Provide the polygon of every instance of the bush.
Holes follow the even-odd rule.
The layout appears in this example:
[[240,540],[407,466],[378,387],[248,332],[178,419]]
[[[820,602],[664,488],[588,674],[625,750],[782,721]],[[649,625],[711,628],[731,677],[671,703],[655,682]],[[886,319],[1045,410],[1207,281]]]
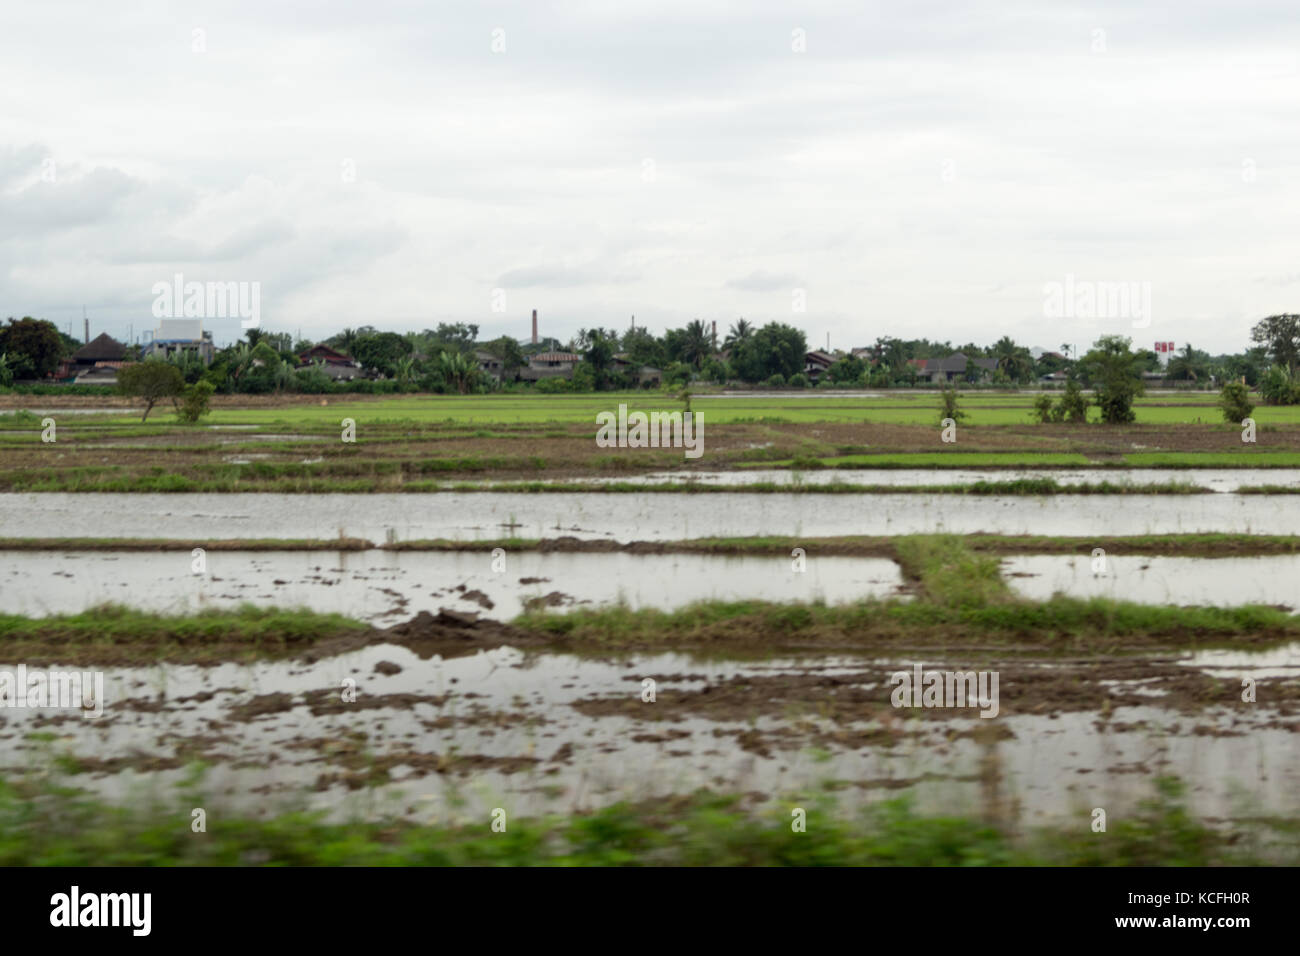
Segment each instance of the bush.
[[209,381],[199,381],[184,388],[177,410],[178,417],[182,422],[193,423],[209,412],[209,401],[216,388]]
[[693,371],[690,365],[680,362],[673,362],[663,371],[662,380],[663,385],[687,385],[693,377]]
[[764,383],[767,387],[778,388],[786,386],[786,377],[780,373],[775,373],[768,378]]
[[714,358],[709,358],[704,361],[702,368],[702,376],[707,380],[720,385],[725,385],[729,377],[729,370],[725,363]]
[[947,419],[952,419],[955,423],[963,420],[968,416],[958,408],[959,393],[955,389],[945,388],[941,392],[941,405],[940,424]]
[[789,378],[788,384],[790,387],[803,389],[809,387],[809,380],[806,374],[802,373],[797,373]]
[[1232,382],[1225,385],[1220,394],[1219,404],[1223,411],[1225,421],[1230,423],[1239,424],[1251,415],[1255,406],[1250,400],[1249,392],[1246,386],[1239,382]]
[[324,394],[330,392],[333,382],[327,374],[315,367],[297,369],[294,374],[294,387],[297,392],[307,394]]
[[570,384],[567,380],[561,377],[553,377],[538,380],[535,387],[537,392],[543,394],[557,394],[572,391]]
[[1285,367],[1277,365],[1271,367],[1261,380],[1259,390],[1266,403],[1270,405],[1285,405],[1300,404],[1300,386],[1293,382]]
[[1036,420],[1042,424],[1061,421],[1061,410],[1059,404],[1055,403],[1050,395],[1041,394],[1034,400],[1033,414]]
[[1065,390],[1059,401],[1057,421],[1062,420],[1069,423],[1086,423],[1089,400],[1084,394],[1078,382],[1071,378],[1067,383]]

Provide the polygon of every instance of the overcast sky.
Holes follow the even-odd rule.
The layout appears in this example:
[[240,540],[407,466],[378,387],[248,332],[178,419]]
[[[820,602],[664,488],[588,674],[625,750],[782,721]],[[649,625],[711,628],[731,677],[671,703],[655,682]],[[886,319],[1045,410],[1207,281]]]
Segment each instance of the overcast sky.
[[[124,2],[44,0],[0,5],[0,316],[32,314],[80,336],[83,305],[94,333],[152,329],[153,284],[171,280],[260,282],[262,327],[317,338],[364,323],[401,331],[454,321],[477,322],[483,336],[528,334],[530,309],[539,309],[542,332],[565,340],[581,326],[680,326],[691,319],[793,322],[817,346],[865,345],[882,335],[990,342],[1002,335],[1052,349],[1112,331],[1220,351],[1244,348],[1254,320],[1300,307],[1300,20],[1293,2],[899,2],[886,4],[696,0],[589,2]],[[1072,281],[1149,283],[1152,314],[1088,320],[1046,314],[1046,285]],[[221,343],[240,334],[237,317],[206,320]]]

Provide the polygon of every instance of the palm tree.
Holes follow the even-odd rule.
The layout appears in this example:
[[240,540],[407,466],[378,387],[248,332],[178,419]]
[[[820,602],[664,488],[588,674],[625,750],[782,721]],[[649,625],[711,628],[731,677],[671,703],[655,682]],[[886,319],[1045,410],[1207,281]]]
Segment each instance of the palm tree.
[[438,359],[439,370],[445,382],[456,389],[459,394],[467,394],[477,370],[464,354],[446,349],[440,353]]
[[684,330],[683,349],[683,360],[698,370],[702,363],[703,359],[711,354],[711,337],[704,322],[698,318],[688,323]]
[[405,385],[414,379],[414,371],[415,359],[414,355],[406,355],[398,360],[395,364],[394,369],[394,378],[399,385]]
[[281,360],[273,367],[272,374],[272,378],[277,392],[282,392],[286,390],[294,380],[294,370],[287,361]]
[[1016,345],[1014,341],[1008,336],[1003,336],[989,350],[990,356],[996,359],[998,368],[1013,381],[1024,381],[1032,375],[1033,363],[1027,349]]
[[729,349],[748,338],[753,332],[752,324],[742,317],[730,327],[728,334],[724,342],[724,347]]

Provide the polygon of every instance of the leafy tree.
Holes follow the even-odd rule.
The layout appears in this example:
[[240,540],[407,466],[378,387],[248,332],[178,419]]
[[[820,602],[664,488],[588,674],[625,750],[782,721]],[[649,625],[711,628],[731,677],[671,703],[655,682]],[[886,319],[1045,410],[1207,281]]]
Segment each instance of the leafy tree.
[[9,359],[7,353],[0,352],[0,387],[9,387],[12,383],[14,378],[12,369],[9,364]]
[[590,366],[592,373],[592,388],[596,390],[607,389],[611,380],[611,372],[614,362],[613,358],[617,339],[604,330],[598,328],[589,330],[583,329],[579,331],[578,340],[586,364]]
[[720,360],[711,357],[705,360],[702,367],[702,375],[707,380],[724,386],[728,380],[729,370],[726,363]]
[[756,383],[778,374],[782,376],[783,381],[793,375],[803,371],[807,352],[805,335],[802,331],[781,323],[771,322],[759,329],[740,343],[733,352],[732,365],[738,377],[747,382]]
[[442,343],[461,351],[468,351],[472,349],[478,338],[479,328],[478,324],[458,323],[439,323],[436,329],[431,333],[426,330],[425,335],[435,342]]
[[141,398],[146,403],[142,421],[146,421],[149,413],[158,401],[179,395],[184,384],[180,370],[173,365],[156,359],[124,366],[117,371],[118,390],[121,394]]
[[625,334],[623,338],[623,348],[630,362],[636,365],[647,365],[661,370],[668,364],[669,358],[663,342],[645,329],[639,328]]
[[8,325],[0,328],[0,351],[9,354],[8,363],[14,378],[43,378],[55,372],[64,353],[63,341],[54,323],[26,316],[21,319],[9,318]]
[[1239,355],[1223,356],[1222,372],[1224,379],[1244,379],[1246,384],[1251,387],[1257,387],[1260,383],[1265,369],[1268,365],[1268,349],[1264,346],[1256,346]]
[[522,367],[527,364],[527,359],[517,341],[509,336],[502,336],[487,343],[483,346],[484,350],[502,360],[504,372],[510,372]]
[[1251,416],[1255,406],[1250,400],[1248,388],[1239,382],[1230,382],[1225,385],[1220,394],[1219,403],[1224,415],[1225,422],[1238,423]]
[[663,385],[684,385],[690,382],[692,377],[692,368],[684,362],[672,362],[663,370],[662,381]]
[[865,370],[866,366],[862,360],[851,355],[847,355],[835,361],[827,370],[826,374],[828,379],[836,384],[843,385],[855,384]]
[[1145,356],[1140,352],[1132,352],[1130,338],[1116,335],[1107,335],[1096,341],[1092,350],[1080,361],[1081,372],[1093,386],[1096,400],[1103,421],[1110,424],[1132,423],[1136,417],[1132,407],[1134,399],[1145,392],[1140,373]]
[[375,370],[388,377],[394,377],[398,361],[413,351],[410,343],[402,336],[392,332],[378,332],[357,338],[352,348],[352,357],[364,367]]
[[1252,327],[1251,334],[1252,341],[1265,345],[1276,362],[1285,366],[1288,374],[1293,374],[1300,363],[1300,314],[1280,314],[1265,318]]

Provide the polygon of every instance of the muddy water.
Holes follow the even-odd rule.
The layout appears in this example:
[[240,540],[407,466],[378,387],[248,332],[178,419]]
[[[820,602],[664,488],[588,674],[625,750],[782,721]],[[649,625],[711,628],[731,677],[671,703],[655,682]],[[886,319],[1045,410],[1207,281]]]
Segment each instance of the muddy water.
[[[75,782],[121,802],[142,790],[164,792],[183,776],[185,761],[199,758],[210,766],[207,787],[215,804],[263,814],[301,803],[339,813],[392,811],[427,821],[484,816],[494,806],[514,815],[556,812],[709,787],[787,796],[829,779],[850,784],[840,795],[849,805],[913,791],[922,809],[970,812],[989,802],[991,790],[1026,824],[1086,816],[1093,805],[1120,811],[1149,793],[1151,775],[1174,772],[1189,782],[1192,809],[1213,816],[1292,810],[1300,776],[1295,720],[1267,706],[1207,708],[1191,715],[1162,707],[1158,692],[1101,718],[1093,711],[1005,715],[991,720],[893,709],[886,680],[864,676],[864,661],[845,658],[781,659],[758,663],[704,663],[671,653],[595,661],[563,655],[526,656],[508,647],[455,660],[423,659],[404,647],[382,645],[308,665],[284,663],[109,670],[105,675],[105,716],[91,721],[72,711],[0,709],[0,768],[9,773],[46,766],[60,754],[86,761]],[[671,707],[707,688],[724,692],[739,680],[809,680],[862,694],[854,714],[830,721],[810,704],[672,716]],[[618,704],[617,714],[592,716],[591,701]],[[968,735],[995,726],[1005,738],[995,743]],[[378,766],[388,773],[374,789],[359,789]],[[356,681],[356,702],[339,701],[347,678]],[[643,679],[655,679],[655,702],[642,700]],[[1003,702],[1014,699],[1015,681],[1001,686]]]
[[671,609],[704,599],[844,602],[894,593],[902,579],[893,561],[868,558],[825,558],[807,562],[805,572],[794,572],[790,558],[674,555],[511,553],[495,560],[490,553],[396,552],[208,552],[206,574],[193,575],[191,552],[0,552],[0,609],[33,616],[79,612],[110,601],[142,610],[180,612],[250,603],[277,607],[307,607],[320,612],[336,612],[384,626],[439,607],[485,612],[504,621],[520,614],[527,600],[553,595],[556,610],[614,603]]
[[0,536],[27,537],[73,536],[165,537],[188,539],[287,538],[331,538],[343,534],[382,542],[390,535],[402,540],[440,537],[467,540],[508,536],[604,538],[625,541],[759,534],[825,536],[851,534],[886,535],[933,532],[1062,535],[1118,535],[1206,532],[1300,534],[1300,502],[1290,495],[1086,496],[1017,496],[800,494],[454,493],[431,494],[0,494]]
[[1217,469],[931,469],[820,469],[810,470],[748,469],[741,471],[677,471],[627,477],[608,477],[571,480],[653,484],[672,482],[725,486],[758,483],[820,485],[839,482],[864,485],[895,486],[969,485],[982,481],[998,482],[1025,479],[1051,479],[1062,485],[1077,485],[1104,482],[1133,485],[1185,483],[1218,492],[1233,492],[1240,488],[1267,485],[1300,486],[1300,468]]
[[1057,592],[1079,598],[1104,597],[1154,604],[1231,606],[1247,604],[1283,605],[1300,609],[1300,555],[1285,555],[1219,558],[1107,555],[1094,571],[1093,557],[1057,555],[1007,557],[1002,562],[1003,575],[1017,593],[1035,600],[1045,600]]

